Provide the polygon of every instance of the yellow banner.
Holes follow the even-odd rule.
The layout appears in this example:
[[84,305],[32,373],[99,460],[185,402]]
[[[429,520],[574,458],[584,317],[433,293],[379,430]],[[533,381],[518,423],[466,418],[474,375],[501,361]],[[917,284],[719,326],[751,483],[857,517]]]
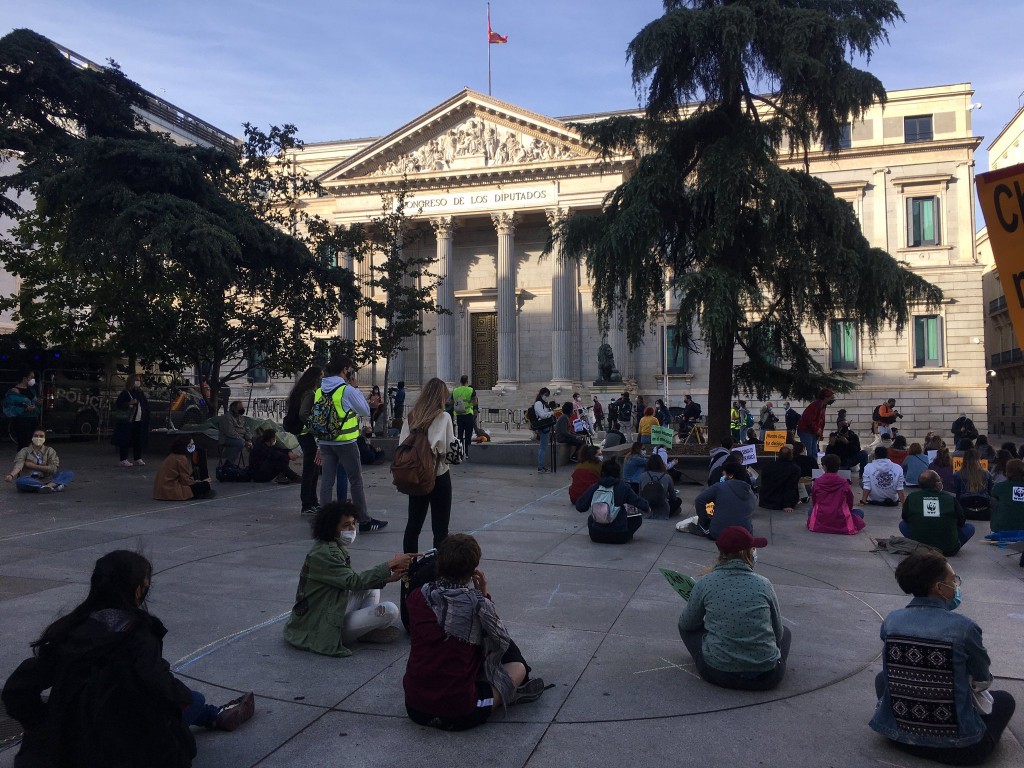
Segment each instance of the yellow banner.
[[770,452],[777,453],[787,442],[787,430],[770,430],[765,433],[763,448],[765,452]]
[[1001,284],[1005,295],[1008,310],[1020,347],[1024,348],[1024,164],[976,175],[976,186]]
[[[952,456],[952,466],[955,473],[961,470],[963,463],[963,456]],[[984,470],[988,470],[989,461],[985,459],[981,459],[979,463]]]

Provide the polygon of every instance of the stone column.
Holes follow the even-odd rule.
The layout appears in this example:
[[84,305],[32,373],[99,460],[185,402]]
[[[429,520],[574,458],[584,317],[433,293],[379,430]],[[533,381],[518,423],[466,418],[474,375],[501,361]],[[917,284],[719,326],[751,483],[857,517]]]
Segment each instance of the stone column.
[[[389,386],[395,385],[399,381],[404,381],[406,377],[405,364],[405,354],[404,350],[397,350],[394,354],[391,360],[388,381]],[[398,248],[402,250],[403,242],[399,234]],[[403,285],[408,278],[407,276],[403,280]]]
[[[552,257],[551,312],[552,341],[551,354],[551,382],[570,385],[573,378],[571,349],[572,345],[572,312],[574,297],[569,291],[575,287],[571,284],[572,270],[566,260],[560,241],[555,240]],[[569,213],[563,208],[547,209],[546,214],[549,225],[553,232]]]
[[439,276],[437,303],[442,310],[447,310],[449,314],[437,313],[436,338],[436,359],[437,376],[450,385],[457,380],[455,341],[455,313],[454,286],[452,278],[453,262],[453,240],[454,224],[451,216],[431,219],[431,223],[435,231],[436,241],[437,271]]
[[492,213],[492,220],[498,235],[497,276],[498,370],[498,383],[514,389],[518,382],[518,345],[516,299],[516,267],[514,253],[515,214],[511,212]]
[[[356,338],[355,334],[356,324],[355,309],[352,315],[342,314],[339,329],[339,335],[342,339],[354,342]],[[339,261],[339,265],[353,274],[356,278],[358,284],[358,276],[355,275],[354,266],[354,259],[351,250],[347,249],[340,256]]]

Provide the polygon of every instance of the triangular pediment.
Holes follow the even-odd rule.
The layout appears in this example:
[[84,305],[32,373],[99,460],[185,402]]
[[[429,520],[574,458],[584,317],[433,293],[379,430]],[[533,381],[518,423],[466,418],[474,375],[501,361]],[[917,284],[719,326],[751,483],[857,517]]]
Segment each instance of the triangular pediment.
[[508,172],[519,170],[528,172],[545,167],[560,168],[582,164],[593,165],[601,162],[600,153],[588,145],[563,122],[523,110],[466,88],[454,97],[340,163],[319,177],[327,187],[344,187],[350,184],[385,183],[407,177],[411,180]]

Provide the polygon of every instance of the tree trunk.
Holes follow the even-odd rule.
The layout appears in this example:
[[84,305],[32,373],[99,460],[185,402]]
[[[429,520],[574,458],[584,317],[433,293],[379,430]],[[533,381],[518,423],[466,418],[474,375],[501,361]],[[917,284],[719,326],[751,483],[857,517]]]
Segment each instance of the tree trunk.
[[384,423],[384,435],[387,436],[391,417],[390,403],[390,399],[388,395],[388,383],[390,371],[391,358],[387,356],[385,364],[383,386],[381,390],[383,394],[382,398],[384,409],[383,417]]
[[711,446],[718,446],[723,438],[730,434],[730,412],[733,395],[733,378],[734,344],[730,343],[723,348],[710,349],[709,372],[709,381],[714,383],[709,387],[707,413],[708,441]]

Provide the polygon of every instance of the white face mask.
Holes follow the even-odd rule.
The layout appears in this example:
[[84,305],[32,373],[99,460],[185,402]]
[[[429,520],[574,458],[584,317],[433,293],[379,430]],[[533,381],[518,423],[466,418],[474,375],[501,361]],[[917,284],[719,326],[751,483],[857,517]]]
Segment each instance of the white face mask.
[[186,449],[189,454],[194,453],[196,449],[196,448],[195,444],[189,444]]
[[141,388],[141,382],[137,381],[134,381],[132,385],[133,389],[137,389]]
[[27,382],[28,386],[35,386],[36,382],[36,378],[29,378]]
[[339,534],[339,539],[343,545],[349,546],[355,541],[357,534],[357,530],[352,530],[350,531],[341,531]]
[[45,442],[45,437],[31,437],[31,443],[37,447],[42,447]]

